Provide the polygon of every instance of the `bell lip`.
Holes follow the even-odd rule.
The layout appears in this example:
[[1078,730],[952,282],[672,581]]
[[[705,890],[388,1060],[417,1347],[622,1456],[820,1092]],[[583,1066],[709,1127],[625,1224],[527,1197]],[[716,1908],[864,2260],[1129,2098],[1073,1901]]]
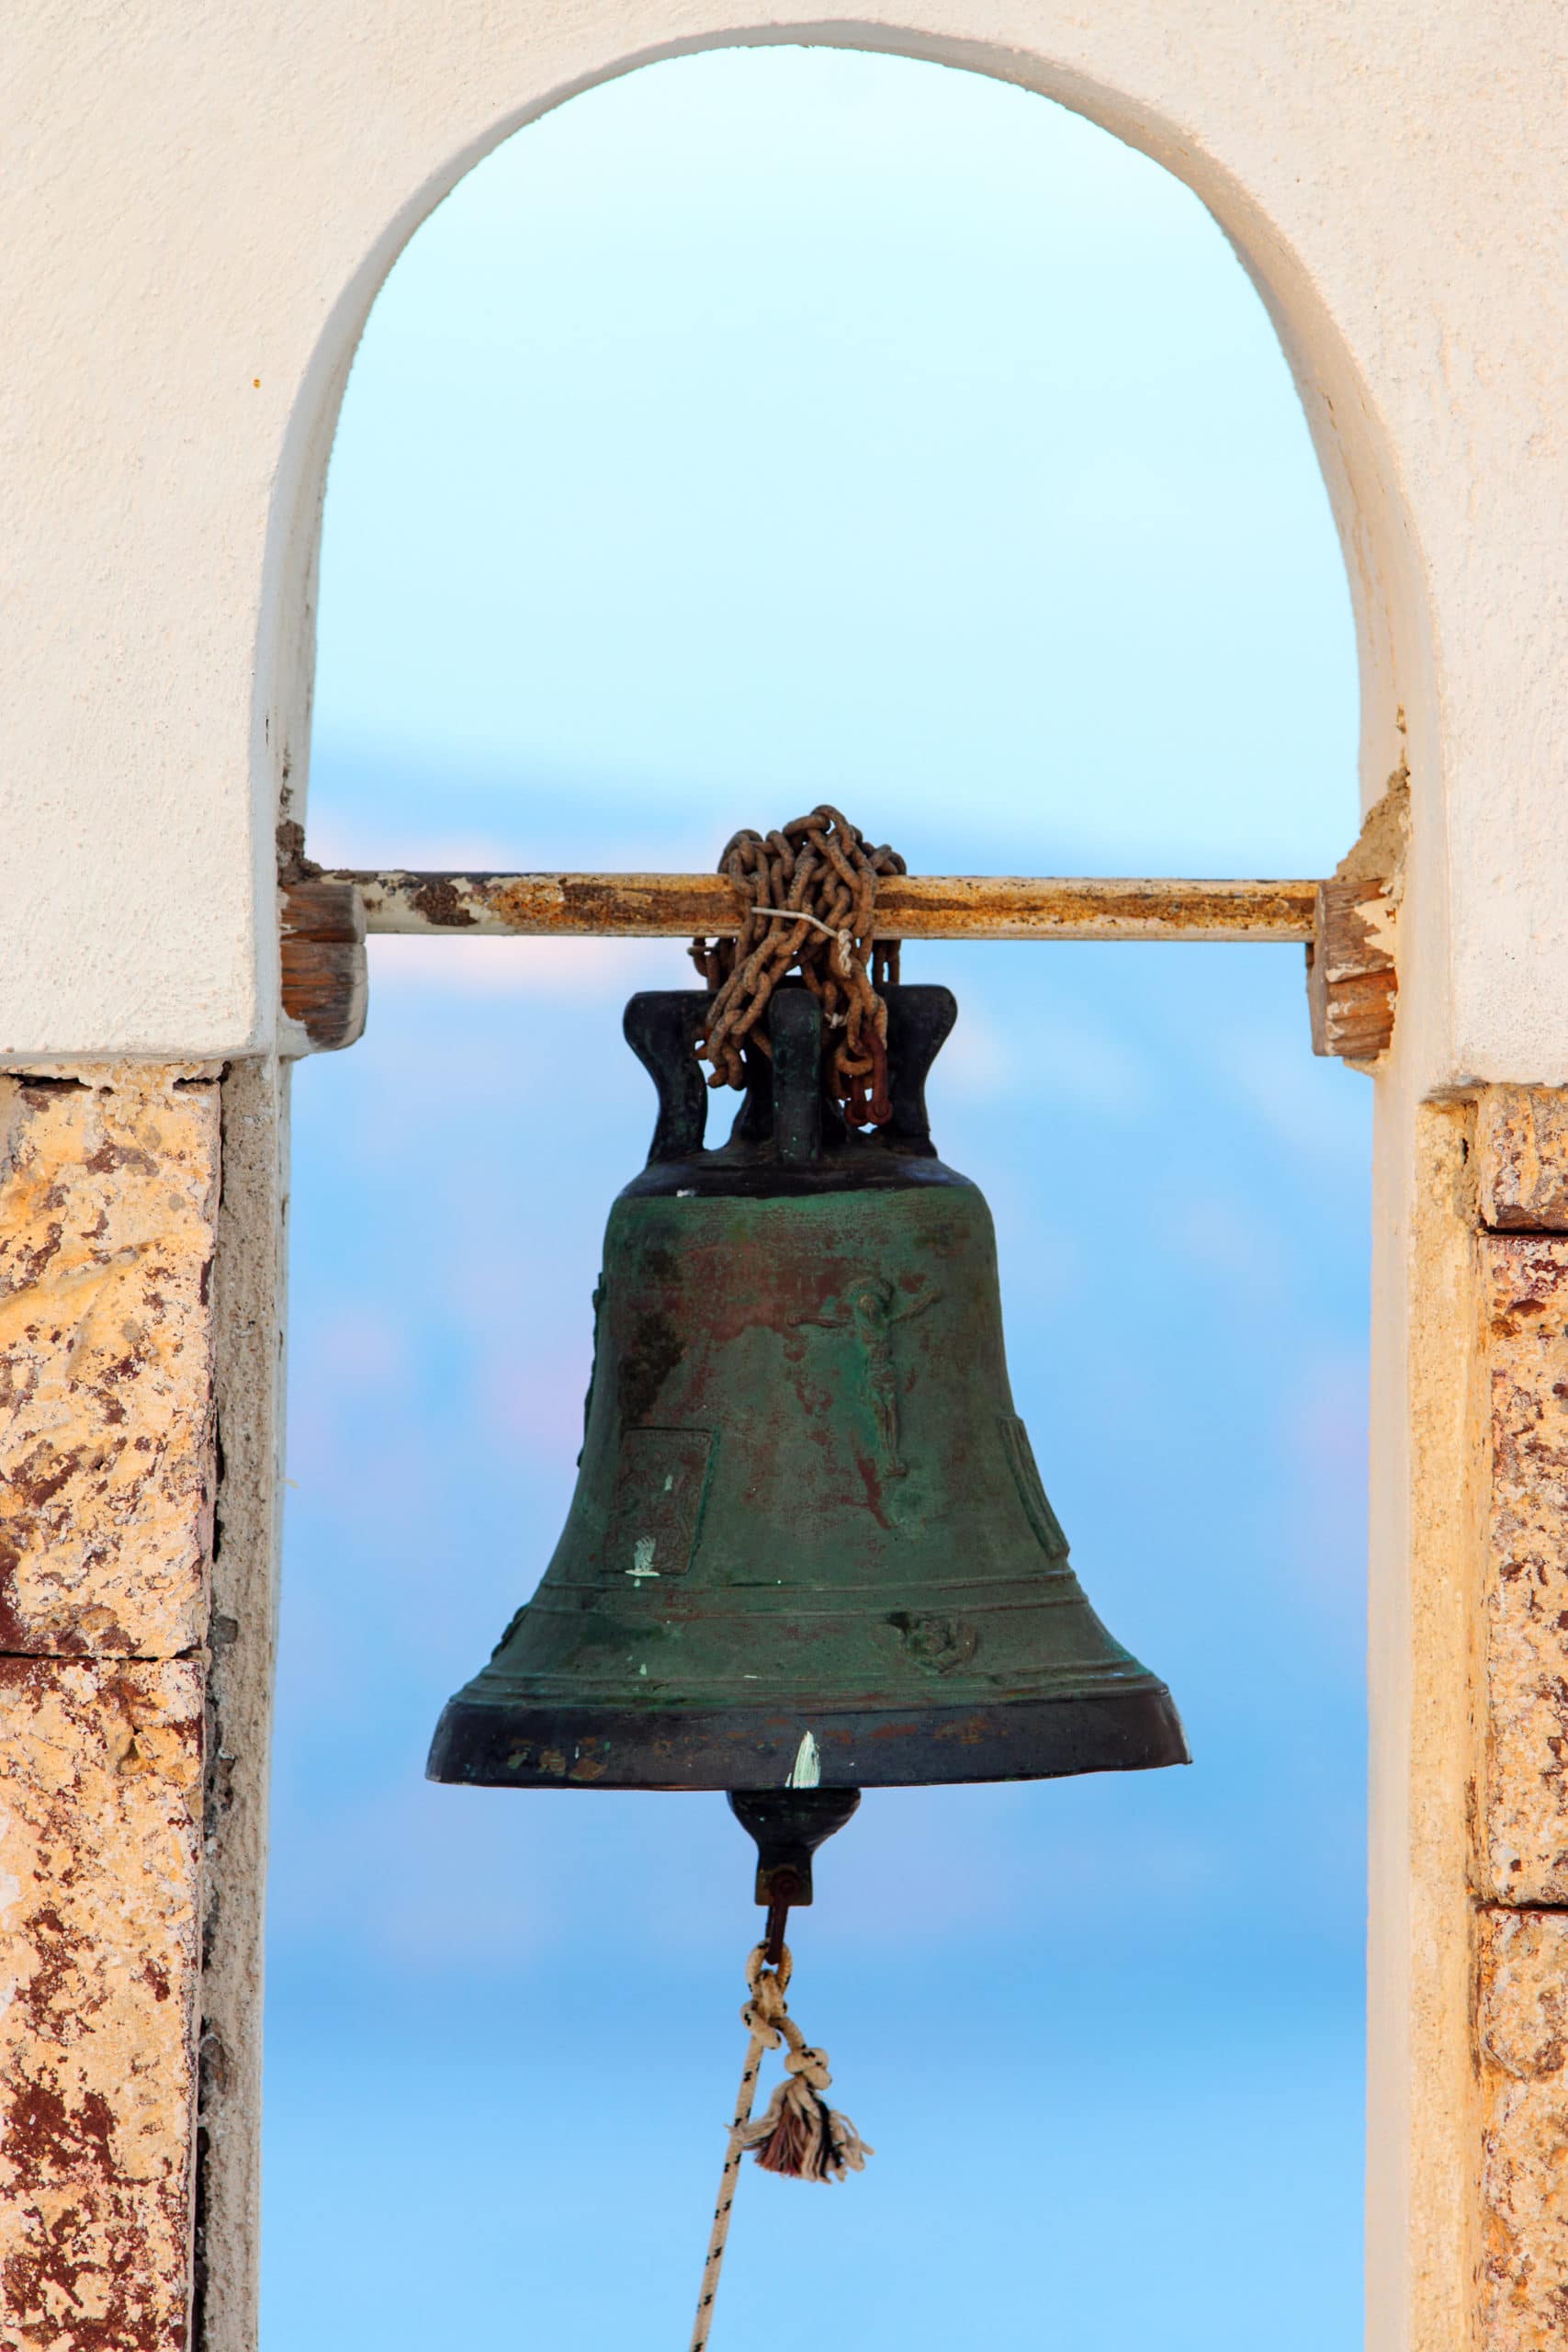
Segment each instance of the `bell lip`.
[[[1155,1770],[1191,1761],[1179,1713],[1164,1684],[1109,1696],[999,1700],[988,1704],[926,1705],[912,1709],[547,1708],[478,1702],[460,1693],[447,1703],[436,1729],[426,1767],[426,1778],[445,1784],[527,1788],[588,1787],[660,1791],[776,1789],[789,1785],[853,1788],[934,1785],[1078,1776],[1106,1771]],[[808,1734],[816,1779],[807,1783],[793,1779]]]

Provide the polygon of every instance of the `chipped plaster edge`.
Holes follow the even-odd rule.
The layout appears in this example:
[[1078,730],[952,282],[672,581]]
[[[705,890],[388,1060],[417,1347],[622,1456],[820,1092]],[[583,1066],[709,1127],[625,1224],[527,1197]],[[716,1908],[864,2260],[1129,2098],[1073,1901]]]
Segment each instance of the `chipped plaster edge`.
[[1379,1080],[1374,1166],[1369,1665],[1370,1706],[1366,2330],[1379,2352],[1470,2352],[1480,2222],[1477,2189],[1480,2108],[1472,2041],[1472,1914],[1468,1884],[1474,1779],[1478,1760],[1476,1656],[1484,1465],[1470,1103],[1416,1100],[1395,1045],[1395,1069]]
[[234,1061],[222,1085],[222,1191],[219,1216],[216,1377],[220,1464],[213,1591],[208,1767],[204,1833],[206,1866],[198,2090],[196,2290],[190,2352],[254,2352],[258,2328],[261,2189],[262,2033],[271,1724],[282,1521],[289,1077],[288,1064],[268,1056]]

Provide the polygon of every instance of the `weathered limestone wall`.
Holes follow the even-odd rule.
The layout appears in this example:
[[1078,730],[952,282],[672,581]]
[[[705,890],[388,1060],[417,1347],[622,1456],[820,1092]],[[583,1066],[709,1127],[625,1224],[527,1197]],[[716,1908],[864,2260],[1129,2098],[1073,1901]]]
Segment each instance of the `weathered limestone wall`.
[[197,1905],[204,1671],[197,1660],[0,1659],[0,1695],[6,1732],[0,1792],[0,1889],[6,1902],[0,1962],[8,2004],[0,2033],[4,2141],[0,2152],[0,2276],[7,2344],[66,2352],[144,2352],[185,2346],[189,2270],[194,2020],[199,1951]]
[[1568,1917],[1560,1911],[1496,1909],[1481,1915],[1478,1955],[1478,2029],[1483,2097],[1483,2154],[1480,2186],[1484,2228],[1478,2330],[1479,2352],[1558,2352],[1568,2337]]
[[0,1250],[5,1283],[6,1463],[13,1488],[0,1562],[0,1649],[17,1654],[168,1657],[188,1651],[204,1637],[213,1494],[210,1297],[219,1183],[216,1074],[209,1071],[89,1069],[38,1080],[5,1078],[5,1191]]
[[1476,2174],[1481,2223],[1476,2352],[1545,2352],[1568,2341],[1568,1095],[1549,1090],[1497,1087],[1482,1094],[1476,1121],[1478,1348],[1483,1371],[1483,1527],[1472,1587],[1479,1705],[1474,1807],[1475,2009],[1482,2145]]
[[171,2352],[187,2342],[201,1917],[201,1848],[209,1589],[216,1484],[213,1272],[220,1187],[219,1084],[209,1067],[103,1068],[0,1079],[0,2345],[55,2352]]

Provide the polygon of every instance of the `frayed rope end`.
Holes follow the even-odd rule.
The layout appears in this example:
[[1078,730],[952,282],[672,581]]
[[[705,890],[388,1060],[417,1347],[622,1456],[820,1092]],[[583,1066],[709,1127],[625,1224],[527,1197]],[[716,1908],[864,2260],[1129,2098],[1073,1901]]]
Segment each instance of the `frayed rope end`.
[[824,2053],[805,2045],[786,2057],[787,2078],[777,2086],[763,2115],[738,2128],[734,2135],[738,2148],[751,2151],[761,2168],[787,2177],[832,2182],[841,2181],[849,2171],[863,2171],[866,2157],[874,2154],[846,2116],[829,2108],[822,2095],[831,2081]]

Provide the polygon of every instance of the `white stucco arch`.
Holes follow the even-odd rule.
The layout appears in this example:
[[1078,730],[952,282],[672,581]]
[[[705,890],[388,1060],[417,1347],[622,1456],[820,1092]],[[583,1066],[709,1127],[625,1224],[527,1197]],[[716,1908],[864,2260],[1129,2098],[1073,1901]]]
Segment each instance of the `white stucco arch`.
[[[263,808],[274,776],[280,815],[304,817],[313,640],[313,594],[326,469],[348,373],[372,305],[407,241],[472,168],[518,130],[592,87],[669,59],[724,47],[807,44],[886,51],[1010,82],[1068,107],[1159,163],[1196,191],[1221,225],[1268,308],[1299,389],[1341,537],[1357,628],[1361,686],[1363,801],[1371,801],[1408,751],[1407,732],[1427,716],[1417,682],[1430,679],[1432,619],[1415,530],[1371,390],[1325,300],[1314,254],[1299,252],[1222,156],[1200,142],[1197,130],[1055,60],[992,43],[855,18],[739,27],[720,13],[710,26],[627,54],[610,55],[552,90],[532,90],[497,117],[479,124],[399,201],[332,301],[281,440],[269,518],[255,669],[257,794]],[[1427,886],[1440,892],[1443,866],[1435,863]]]
[[[1325,0],[1274,23],[1242,0],[1135,0],[1078,15],[1033,0],[936,0],[920,10],[808,25],[714,11],[710,0],[641,0],[499,15],[477,0],[387,12],[343,0],[325,15],[220,21],[147,10],[137,41],[105,19],[62,25],[47,11],[21,32],[39,84],[74,80],[94,137],[71,161],[43,156],[25,119],[11,151],[38,172],[36,233],[13,239],[5,263],[19,338],[15,537],[35,615],[50,614],[68,578],[73,660],[49,622],[9,684],[20,750],[10,774],[24,918],[0,954],[3,1054],[265,1049],[273,1022],[269,799],[303,723],[311,514],[344,371],[375,289],[417,221],[490,146],[572,93],[650,60],[730,42],[815,40],[895,50],[1022,83],[1080,110],[1179,174],[1216,214],[1264,294],[1299,379],[1347,551],[1361,639],[1368,789],[1393,767],[1403,705],[1418,817],[1402,1039],[1424,1088],[1511,1072],[1568,1075],[1568,931],[1541,878],[1568,854],[1568,811],[1530,784],[1565,733],[1552,654],[1567,629],[1541,517],[1560,506],[1564,463],[1549,335],[1563,307],[1545,234],[1562,119],[1525,28],[1489,28],[1485,44],[1411,0],[1352,25]],[[1522,192],[1513,170],[1523,109],[1540,139],[1540,186]],[[66,844],[54,820],[81,803],[92,823]],[[119,912],[109,932],[89,910],[101,882]],[[1436,127],[1460,107],[1468,135],[1450,142]],[[1531,614],[1530,643],[1509,642],[1516,611]]]

